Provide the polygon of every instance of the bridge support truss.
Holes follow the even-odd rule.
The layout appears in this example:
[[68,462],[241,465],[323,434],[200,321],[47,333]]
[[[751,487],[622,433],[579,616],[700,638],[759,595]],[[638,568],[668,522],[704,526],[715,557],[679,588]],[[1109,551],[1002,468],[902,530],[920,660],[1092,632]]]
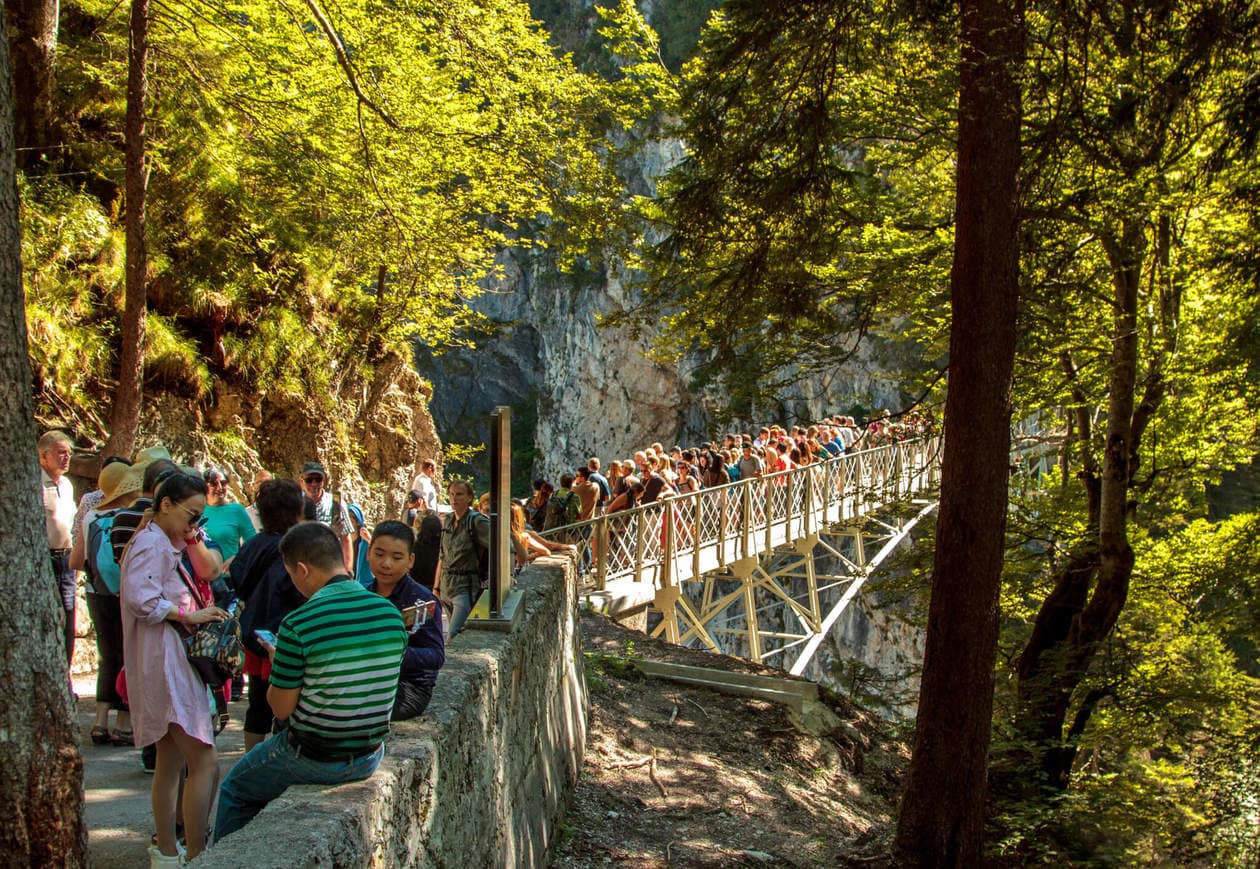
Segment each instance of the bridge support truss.
[[918,511],[912,518],[886,521],[870,516],[850,522],[826,526],[772,550],[732,561],[721,568],[657,590],[650,611],[660,615],[651,633],[677,643],[703,645],[707,648],[788,669],[795,674],[802,673],[829,632],[875,570],[898,548],[919,522],[935,508],[935,503],[917,501]]

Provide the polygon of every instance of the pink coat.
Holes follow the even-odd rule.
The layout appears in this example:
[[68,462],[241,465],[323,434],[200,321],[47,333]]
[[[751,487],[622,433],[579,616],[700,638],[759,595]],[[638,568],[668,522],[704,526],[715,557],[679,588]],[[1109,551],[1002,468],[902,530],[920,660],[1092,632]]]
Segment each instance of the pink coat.
[[189,735],[206,744],[214,745],[210,698],[203,682],[188,662],[176,624],[164,620],[172,609],[183,608],[186,613],[198,608],[176,569],[185,543],[174,544],[158,526],[149,524],[136,534],[122,566],[120,594],[123,625],[124,660],[135,745],[141,747],[158,742],[175,723]]

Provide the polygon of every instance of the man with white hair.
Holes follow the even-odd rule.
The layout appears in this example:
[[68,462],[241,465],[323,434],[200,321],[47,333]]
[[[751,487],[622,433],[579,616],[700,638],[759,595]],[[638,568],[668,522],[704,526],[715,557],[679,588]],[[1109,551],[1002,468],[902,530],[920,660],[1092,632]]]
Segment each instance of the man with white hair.
[[72,659],[75,635],[75,610],[76,572],[70,568],[73,524],[77,506],[74,499],[73,486],[65,475],[69,468],[72,451],[72,441],[61,431],[49,431],[39,438],[37,446],[41,475],[46,531],[54,578],[57,584],[65,616],[64,621],[65,645],[68,662]]

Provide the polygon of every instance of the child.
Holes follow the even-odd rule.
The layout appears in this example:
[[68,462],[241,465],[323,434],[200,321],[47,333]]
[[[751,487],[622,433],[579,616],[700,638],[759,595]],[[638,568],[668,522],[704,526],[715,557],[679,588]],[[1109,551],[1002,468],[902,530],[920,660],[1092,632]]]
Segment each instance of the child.
[[[402,662],[399,685],[391,717],[392,722],[418,717],[428,705],[438,671],[444,664],[444,645],[440,607],[431,591],[412,578],[409,573],[414,563],[415,534],[404,523],[386,520],[375,527],[368,547],[367,560],[374,578],[368,589],[390,600],[404,615],[410,635]],[[411,621],[407,612],[418,605],[422,607]]]

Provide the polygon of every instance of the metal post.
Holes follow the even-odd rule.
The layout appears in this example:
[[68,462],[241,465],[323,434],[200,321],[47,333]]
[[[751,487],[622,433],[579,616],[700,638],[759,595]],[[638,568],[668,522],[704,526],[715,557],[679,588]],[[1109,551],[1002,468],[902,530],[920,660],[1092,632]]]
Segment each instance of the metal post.
[[491,536],[490,568],[489,573],[490,617],[494,619],[502,618],[504,602],[511,584],[510,493],[510,430],[511,408],[506,406],[498,406],[492,415],[490,454]]
[[674,585],[673,569],[676,552],[676,544],[674,523],[675,519],[674,500],[671,498],[664,501],[663,518],[664,543],[663,550],[663,563],[660,575],[660,587],[664,588]]
[[490,457],[490,539],[488,587],[474,607],[466,626],[472,629],[511,631],[523,612],[521,591],[512,589],[511,577],[510,508],[510,408],[501,405],[492,413],[489,449]]
[[692,532],[692,579],[698,579],[701,575],[700,565],[701,557],[702,514],[703,508],[702,502],[703,492],[701,490],[693,493],[694,507],[692,514],[694,525]]
[[747,558],[751,556],[751,535],[753,519],[752,506],[752,490],[758,477],[750,479],[742,488],[741,497],[742,516],[741,527],[741,558]]
[[607,514],[601,514],[596,525],[595,534],[598,549],[596,563],[596,588],[602,592],[606,587],[609,554],[610,538]]
[[634,572],[634,581],[639,582],[643,579],[644,534],[645,518],[647,513],[645,508],[641,507],[636,509],[632,516],[635,527]]
[[728,494],[730,487],[722,487],[719,493],[719,546],[718,555],[719,561],[722,565],[727,564],[728,509]]

